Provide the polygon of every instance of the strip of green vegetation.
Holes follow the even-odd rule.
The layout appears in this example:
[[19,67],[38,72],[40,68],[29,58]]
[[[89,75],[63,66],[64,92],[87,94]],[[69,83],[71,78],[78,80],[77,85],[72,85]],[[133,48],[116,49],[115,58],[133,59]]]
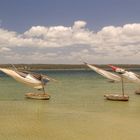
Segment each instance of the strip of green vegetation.
[[[37,69],[35,70],[42,69],[89,69],[86,65],[82,64],[14,64],[15,67],[19,69],[24,69],[28,70]],[[126,68],[127,70],[127,68],[131,69],[136,68],[140,68],[140,65],[136,64],[124,64],[126,65],[122,64],[114,64],[114,65],[122,68]],[[0,67],[3,68],[10,68],[13,66],[10,64],[1,64]],[[106,65],[96,65],[97,67],[107,69],[111,69]]]

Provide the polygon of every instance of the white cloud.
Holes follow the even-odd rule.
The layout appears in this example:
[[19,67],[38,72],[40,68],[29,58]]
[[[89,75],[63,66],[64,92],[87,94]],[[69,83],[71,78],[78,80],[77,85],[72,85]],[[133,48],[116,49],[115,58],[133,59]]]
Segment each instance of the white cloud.
[[84,21],[75,21],[73,27],[73,29],[80,29],[85,28],[85,27],[87,23]]
[[[135,61],[139,57],[140,43],[140,24],[127,24],[121,27],[109,26],[102,28],[99,32],[95,32],[86,28],[86,21],[75,21],[73,26],[69,27],[61,26],[54,26],[50,27],[40,26],[33,26],[28,30],[21,34],[13,31],[10,31],[0,28],[0,53],[11,51],[16,54],[14,58],[21,58],[21,54],[19,54],[20,48],[26,48],[26,52],[30,47],[30,49],[35,48],[29,58],[25,52],[23,52],[22,56],[27,58],[31,60],[31,57],[39,56],[41,57],[37,57],[38,61],[42,62],[42,59],[46,58],[55,62],[56,59],[61,61],[62,59],[66,61],[68,60],[72,62],[79,57],[85,57],[91,60],[96,60],[98,63],[103,57],[105,61],[109,61],[120,62],[119,59],[125,59],[125,62],[132,60],[131,62]],[[76,47],[81,48],[78,50],[70,49]],[[54,51],[46,51],[51,48]],[[64,48],[67,48],[66,52],[63,52]],[[39,49],[45,49],[44,53]],[[58,49],[61,49],[61,53],[58,53]],[[33,58],[31,62],[34,62]]]
[[5,47],[1,47],[3,48],[0,48],[0,53],[7,52],[11,51],[11,49]]

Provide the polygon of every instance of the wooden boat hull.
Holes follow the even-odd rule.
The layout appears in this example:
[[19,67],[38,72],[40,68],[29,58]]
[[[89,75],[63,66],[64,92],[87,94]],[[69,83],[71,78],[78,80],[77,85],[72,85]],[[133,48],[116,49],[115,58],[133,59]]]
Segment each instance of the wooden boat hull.
[[140,95],[140,90],[136,90],[135,93],[136,94]]
[[106,97],[107,100],[118,101],[128,101],[129,100],[129,96],[128,95],[124,95],[114,94],[107,94],[103,96]]
[[50,97],[46,92],[45,94],[39,93],[27,93],[26,92],[25,97],[31,99],[44,100],[49,100],[50,98]]

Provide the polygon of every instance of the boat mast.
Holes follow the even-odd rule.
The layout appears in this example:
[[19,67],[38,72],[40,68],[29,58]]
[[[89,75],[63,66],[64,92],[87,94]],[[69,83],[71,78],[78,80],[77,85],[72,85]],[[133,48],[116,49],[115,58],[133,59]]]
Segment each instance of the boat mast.
[[41,74],[41,82],[42,84],[43,94],[45,94],[45,89],[43,80],[43,76]]
[[124,85],[123,76],[121,74],[121,80],[122,92],[123,97],[124,95]]

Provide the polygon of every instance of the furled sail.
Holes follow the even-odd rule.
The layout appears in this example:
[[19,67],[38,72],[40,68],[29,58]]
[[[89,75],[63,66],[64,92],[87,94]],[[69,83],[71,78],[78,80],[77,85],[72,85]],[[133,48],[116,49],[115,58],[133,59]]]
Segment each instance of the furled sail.
[[106,78],[107,78],[114,81],[119,81],[117,82],[121,81],[121,77],[117,75],[102,69],[92,65],[85,63],[87,66],[99,74],[105,77]]
[[34,73],[28,71],[24,71],[14,70],[6,68],[0,68],[0,70],[13,78],[18,81],[25,84],[37,89],[42,89],[45,84],[51,80],[45,75]]

